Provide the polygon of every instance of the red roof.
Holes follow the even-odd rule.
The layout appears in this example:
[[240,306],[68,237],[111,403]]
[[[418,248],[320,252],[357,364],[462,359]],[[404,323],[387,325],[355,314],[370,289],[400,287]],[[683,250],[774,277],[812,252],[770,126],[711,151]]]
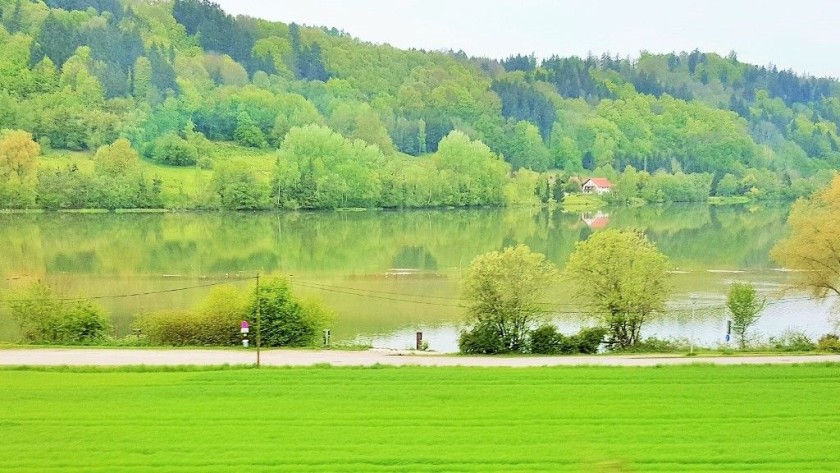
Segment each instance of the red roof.
[[606,178],[592,178],[587,181],[587,183],[591,183],[590,182],[600,188],[606,189],[607,188],[611,188],[612,186],[611,182]]

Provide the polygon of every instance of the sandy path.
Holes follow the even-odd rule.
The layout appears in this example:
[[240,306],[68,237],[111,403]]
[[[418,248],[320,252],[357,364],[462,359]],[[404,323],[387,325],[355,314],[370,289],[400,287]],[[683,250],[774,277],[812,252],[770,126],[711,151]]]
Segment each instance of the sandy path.
[[[840,355],[822,355],[800,356],[793,355],[696,357],[652,355],[612,355],[557,357],[482,357],[423,354],[382,350],[358,351],[280,350],[264,350],[261,355],[261,363],[266,366],[309,366],[317,364],[328,364],[336,366],[369,366],[377,364],[403,366],[469,366],[492,367],[579,366],[583,365],[612,366],[636,366],[679,365],[699,363],[723,365],[756,364],[784,364],[834,362],[840,363]],[[0,349],[0,366],[57,366],[61,365],[88,366],[159,365],[231,365],[254,364],[256,355],[255,350],[180,350],[94,349]]]

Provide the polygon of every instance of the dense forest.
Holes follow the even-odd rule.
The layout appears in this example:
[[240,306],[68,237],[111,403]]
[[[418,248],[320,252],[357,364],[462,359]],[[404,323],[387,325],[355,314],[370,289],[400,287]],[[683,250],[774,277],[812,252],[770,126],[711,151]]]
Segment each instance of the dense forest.
[[[571,176],[607,176],[616,181],[613,199],[657,201],[705,200],[709,195],[776,199],[806,195],[840,167],[840,81],[799,75],[792,71],[741,63],[734,52],[725,57],[697,51],[658,55],[643,52],[635,59],[605,56],[537,58],[525,55],[496,59],[468,57],[464,52],[407,50],[363,42],[340,30],[231,16],[207,0],[0,0],[0,208],[149,208],[170,207],[242,209],[504,205],[523,192],[548,201],[572,189]],[[172,167],[194,169],[199,177],[172,184]]]

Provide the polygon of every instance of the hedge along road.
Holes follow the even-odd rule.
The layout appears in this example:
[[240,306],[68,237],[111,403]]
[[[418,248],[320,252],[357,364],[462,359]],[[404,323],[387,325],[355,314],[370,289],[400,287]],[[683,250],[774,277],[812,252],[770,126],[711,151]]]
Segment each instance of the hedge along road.
[[[385,350],[351,351],[305,350],[262,350],[261,357],[261,366],[309,366],[323,364],[338,366],[370,366],[374,365],[415,366],[529,367],[552,366],[643,366],[702,364],[730,365],[791,364],[840,362],[840,355],[705,356],[691,357],[676,355],[608,355],[552,357],[539,356],[499,357],[460,356]],[[256,350],[142,349],[63,349],[10,349],[0,350],[0,366],[123,366],[142,365],[167,366],[190,365],[202,366],[225,365],[253,365],[256,360]]]

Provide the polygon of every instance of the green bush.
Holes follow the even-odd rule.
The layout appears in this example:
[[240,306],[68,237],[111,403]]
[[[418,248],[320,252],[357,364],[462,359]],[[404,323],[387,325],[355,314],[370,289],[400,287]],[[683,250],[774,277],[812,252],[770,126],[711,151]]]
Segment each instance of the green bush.
[[210,158],[205,156],[197,160],[197,165],[200,169],[205,170],[212,170],[214,167],[214,161]]
[[261,336],[263,345],[275,347],[286,346],[305,346],[313,344],[319,337],[329,317],[328,313],[319,303],[312,301],[302,301],[293,296],[287,282],[282,278],[268,279],[260,285],[259,292],[252,295],[248,310],[249,317],[253,324],[256,320],[256,312],[258,300],[261,317]]
[[628,347],[622,350],[616,350],[626,353],[672,353],[681,351],[686,349],[686,345],[672,340],[668,340],[652,337],[642,340],[633,347]]
[[805,352],[812,351],[816,348],[816,344],[802,331],[789,330],[778,337],[771,337],[769,340],[772,349],[787,352]]
[[596,354],[608,332],[606,329],[598,327],[590,328],[585,328],[576,334],[567,336],[557,331],[556,327],[552,325],[546,324],[532,331],[529,338],[530,344],[530,352],[536,354],[562,354],[566,355],[579,354]]
[[819,351],[823,351],[836,353],[840,353],[840,336],[833,334],[826,334],[819,339],[817,344],[817,348]]
[[509,352],[503,340],[499,335],[497,328],[489,324],[479,324],[470,330],[462,331],[459,337],[459,350],[465,354],[500,354]]
[[577,352],[584,354],[596,354],[609,331],[607,329],[600,327],[595,327],[591,328],[585,328],[572,338],[577,341]]
[[100,343],[105,340],[109,325],[106,314],[100,307],[88,301],[81,300],[64,302],[55,297],[49,287],[41,283],[37,283],[15,297],[9,304],[14,318],[18,322],[25,342],[38,344],[75,345],[88,345]]
[[214,289],[195,311],[164,311],[140,315],[135,323],[135,328],[139,329],[147,342],[154,345],[193,346],[226,346],[238,344],[241,340],[240,325],[247,315],[247,302],[242,292],[233,286],[222,286]]
[[531,353],[538,354],[546,354],[550,355],[560,353],[560,347],[565,337],[557,331],[556,327],[547,324],[539,327],[531,332],[529,337]]
[[174,134],[167,134],[155,140],[152,147],[152,158],[159,163],[175,166],[191,166],[197,163],[198,155],[198,150],[194,145]]

